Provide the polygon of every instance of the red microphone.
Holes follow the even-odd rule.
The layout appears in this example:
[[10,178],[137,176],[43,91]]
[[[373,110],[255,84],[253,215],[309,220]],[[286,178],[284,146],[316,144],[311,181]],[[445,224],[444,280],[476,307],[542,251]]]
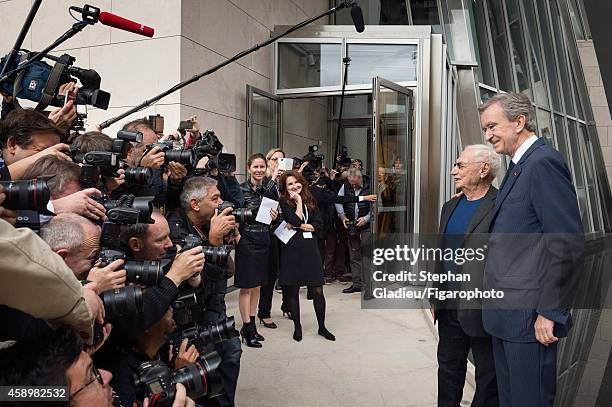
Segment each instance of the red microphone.
[[123,30],[142,35],[149,37],[153,37],[154,33],[154,29],[151,27],[145,26],[141,24],[107,12],[100,12],[99,16],[99,20],[102,24]]

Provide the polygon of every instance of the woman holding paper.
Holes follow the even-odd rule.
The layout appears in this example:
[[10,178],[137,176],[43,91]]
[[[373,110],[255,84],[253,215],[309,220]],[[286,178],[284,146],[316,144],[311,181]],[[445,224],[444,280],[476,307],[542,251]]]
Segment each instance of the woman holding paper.
[[324,281],[323,267],[317,241],[317,235],[322,229],[323,224],[315,202],[308,189],[308,183],[298,171],[286,171],[281,175],[278,183],[280,194],[280,204],[283,221],[275,233],[282,237],[280,263],[280,276],[279,281],[285,291],[287,301],[295,327],[293,339],[299,342],[302,338],[302,332],[299,308],[299,287],[305,285],[310,288],[313,296],[313,303],[319,327],[318,334],[329,340],[335,340],[335,336],[325,328],[325,300],[322,288]]
[[241,239],[236,248],[234,285],[240,288],[239,297],[239,308],[243,324],[240,334],[248,347],[262,347],[263,336],[258,334],[255,323],[255,315],[259,301],[260,287],[265,280],[268,266],[268,258],[270,246],[269,224],[278,217],[277,205],[267,205],[268,213],[258,213],[264,196],[276,196],[269,191],[276,189],[276,185],[265,177],[267,165],[265,156],[261,154],[254,154],[247,161],[248,180],[240,185],[245,201],[245,206],[257,215],[256,222],[252,224],[240,224]]

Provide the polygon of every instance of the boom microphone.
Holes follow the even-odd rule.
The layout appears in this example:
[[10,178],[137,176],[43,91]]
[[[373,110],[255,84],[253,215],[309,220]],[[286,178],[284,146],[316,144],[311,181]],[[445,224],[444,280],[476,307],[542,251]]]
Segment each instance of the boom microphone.
[[364,26],[364,22],[362,10],[356,1],[351,1],[349,5],[351,8],[350,13],[351,11],[351,16],[357,32],[361,33],[363,32],[365,28]]
[[[154,33],[154,29],[116,15],[106,12],[100,12],[99,20],[102,24],[123,30],[142,35],[149,37],[153,37]],[[362,26],[363,24],[363,17],[362,19]]]

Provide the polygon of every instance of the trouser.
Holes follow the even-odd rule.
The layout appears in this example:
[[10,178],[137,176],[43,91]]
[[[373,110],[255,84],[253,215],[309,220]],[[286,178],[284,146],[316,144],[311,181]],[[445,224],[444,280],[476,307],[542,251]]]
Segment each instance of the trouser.
[[547,346],[537,342],[523,343],[509,342],[496,337],[492,337],[493,348],[499,395],[500,407],[553,407],[556,390],[556,365],[557,343]]
[[271,316],[272,300],[274,292],[274,287],[276,279],[278,275],[279,259],[279,241],[277,237],[271,234],[268,262],[268,266],[265,280],[260,289],[260,295],[258,307],[258,318],[270,318]]
[[324,264],[324,276],[334,278],[341,276],[341,273],[336,273],[335,258],[336,250],[338,243],[338,237],[337,232],[334,227],[330,227],[327,233],[326,238],[324,242],[324,248],[322,257]]
[[348,235],[347,240],[348,238],[349,255],[353,287],[362,287],[362,242],[368,242],[370,232],[368,230],[364,230],[353,236]]
[[438,407],[457,407],[461,405],[464,384],[466,375],[468,354],[471,348],[474,359],[476,386],[474,397],[471,406],[476,407],[497,407],[499,404],[491,337],[473,337],[466,334],[459,323],[456,310],[446,309],[435,310],[438,322],[439,342],[437,352],[438,366]]
[[347,245],[347,236],[346,229],[341,225],[337,231],[337,241],[334,254],[335,262],[334,269],[336,277],[341,277],[345,273],[346,269],[345,261],[346,257]]

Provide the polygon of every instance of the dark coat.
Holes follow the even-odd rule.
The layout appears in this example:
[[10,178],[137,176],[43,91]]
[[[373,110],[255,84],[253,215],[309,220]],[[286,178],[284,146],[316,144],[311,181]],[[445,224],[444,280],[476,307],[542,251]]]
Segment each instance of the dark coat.
[[[567,308],[550,304],[575,292],[577,272],[575,267],[584,252],[584,232],[571,175],[560,152],[547,145],[541,137],[525,153],[517,164],[508,172],[499,192],[493,212],[488,256],[485,273],[485,289],[495,289],[504,292],[503,302],[484,302],[483,321],[486,331],[492,335],[510,342],[535,342],[534,323],[539,314],[555,322],[554,332],[557,337],[566,336],[571,326],[571,316]],[[571,302],[571,298],[564,298],[567,302]]]
[[[481,249],[486,243],[486,235],[489,229],[498,190],[491,186],[473,215],[463,240],[462,248]],[[457,316],[462,329],[467,335],[475,337],[489,337],[482,325],[482,312],[478,303],[473,300],[469,302],[457,302]],[[468,291],[478,288],[482,290],[485,261],[471,261],[457,267],[457,273],[470,274],[470,282],[461,282],[460,289]],[[445,203],[441,211],[439,231],[440,236],[444,233],[451,216],[461,198],[453,198]],[[443,270],[441,261],[436,263],[436,271],[439,275]],[[444,304],[438,302],[433,305],[437,309],[443,308]]]

